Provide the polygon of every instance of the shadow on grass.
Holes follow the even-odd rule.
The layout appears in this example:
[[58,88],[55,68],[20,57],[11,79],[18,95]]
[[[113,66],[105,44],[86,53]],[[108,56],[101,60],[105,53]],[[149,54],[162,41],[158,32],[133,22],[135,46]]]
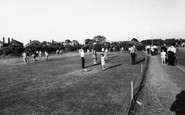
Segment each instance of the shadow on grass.
[[113,57],[109,57],[107,58],[112,59],[119,56],[111,56]]
[[146,60],[144,59],[146,58],[142,59],[141,60],[136,62],[135,65],[140,63]]
[[96,64],[86,66],[86,68],[91,67],[98,65],[102,64],[100,63],[102,62],[99,62]]
[[113,66],[112,66],[105,69],[104,71],[117,67],[122,65],[123,64],[118,64]]

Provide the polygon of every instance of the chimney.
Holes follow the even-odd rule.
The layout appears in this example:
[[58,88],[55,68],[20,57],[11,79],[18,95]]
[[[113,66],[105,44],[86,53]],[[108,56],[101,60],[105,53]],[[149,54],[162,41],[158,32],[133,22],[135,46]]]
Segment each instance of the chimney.
[[8,38],[8,45],[10,42],[10,38]]
[[15,39],[11,38],[11,42],[12,41]]
[[5,38],[3,36],[3,43],[5,43]]

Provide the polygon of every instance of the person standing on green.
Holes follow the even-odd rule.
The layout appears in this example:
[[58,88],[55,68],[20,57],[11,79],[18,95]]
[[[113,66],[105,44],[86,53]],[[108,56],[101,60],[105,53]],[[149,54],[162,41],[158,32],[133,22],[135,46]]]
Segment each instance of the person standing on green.
[[135,65],[136,61],[137,53],[136,55],[137,52],[137,50],[134,44],[130,49],[130,53],[131,57],[132,65]]
[[82,69],[84,69],[85,73],[87,71],[85,67],[85,54],[83,48],[81,48],[79,52],[80,53],[82,65]]

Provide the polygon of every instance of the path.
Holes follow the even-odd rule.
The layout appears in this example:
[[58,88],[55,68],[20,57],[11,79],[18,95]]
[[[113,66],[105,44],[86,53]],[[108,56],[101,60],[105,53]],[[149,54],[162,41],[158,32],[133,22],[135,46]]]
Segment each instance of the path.
[[185,81],[185,78],[183,77],[185,74],[184,72],[177,67],[173,66],[163,65],[161,65],[161,61],[159,55],[157,56],[150,56],[150,61],[148,70],[146,76],[146,82],[145,86],[141,92],[138,99],[142,104],[141,106],[137,104],[136,103],[135,109],[133,112],[134,115],[174,115],[174,113],[170,111],[170,108],[175,99],[175,97],[181,90],[185,89],[185,86],[183,81]]

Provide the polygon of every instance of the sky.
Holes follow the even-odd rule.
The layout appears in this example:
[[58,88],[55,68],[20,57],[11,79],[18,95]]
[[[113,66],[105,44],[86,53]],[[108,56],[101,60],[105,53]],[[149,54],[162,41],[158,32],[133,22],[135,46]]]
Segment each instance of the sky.
[[145,39],[156,38],[166,39],[169,38],[185,38],[185,0],[0,0],[0,40],[1,42],[3,37],[8,38],[8,37],[13,38],[26,44],[31,40],[48,41],[54,40],[59,42],[63,42],[67,39],[80,41],[80,43],[84,43],[84,39],[93,39],[94,36],[99,35],[105,36],[107,39],[107,41],[127,41],[136,38],[140,41]]

